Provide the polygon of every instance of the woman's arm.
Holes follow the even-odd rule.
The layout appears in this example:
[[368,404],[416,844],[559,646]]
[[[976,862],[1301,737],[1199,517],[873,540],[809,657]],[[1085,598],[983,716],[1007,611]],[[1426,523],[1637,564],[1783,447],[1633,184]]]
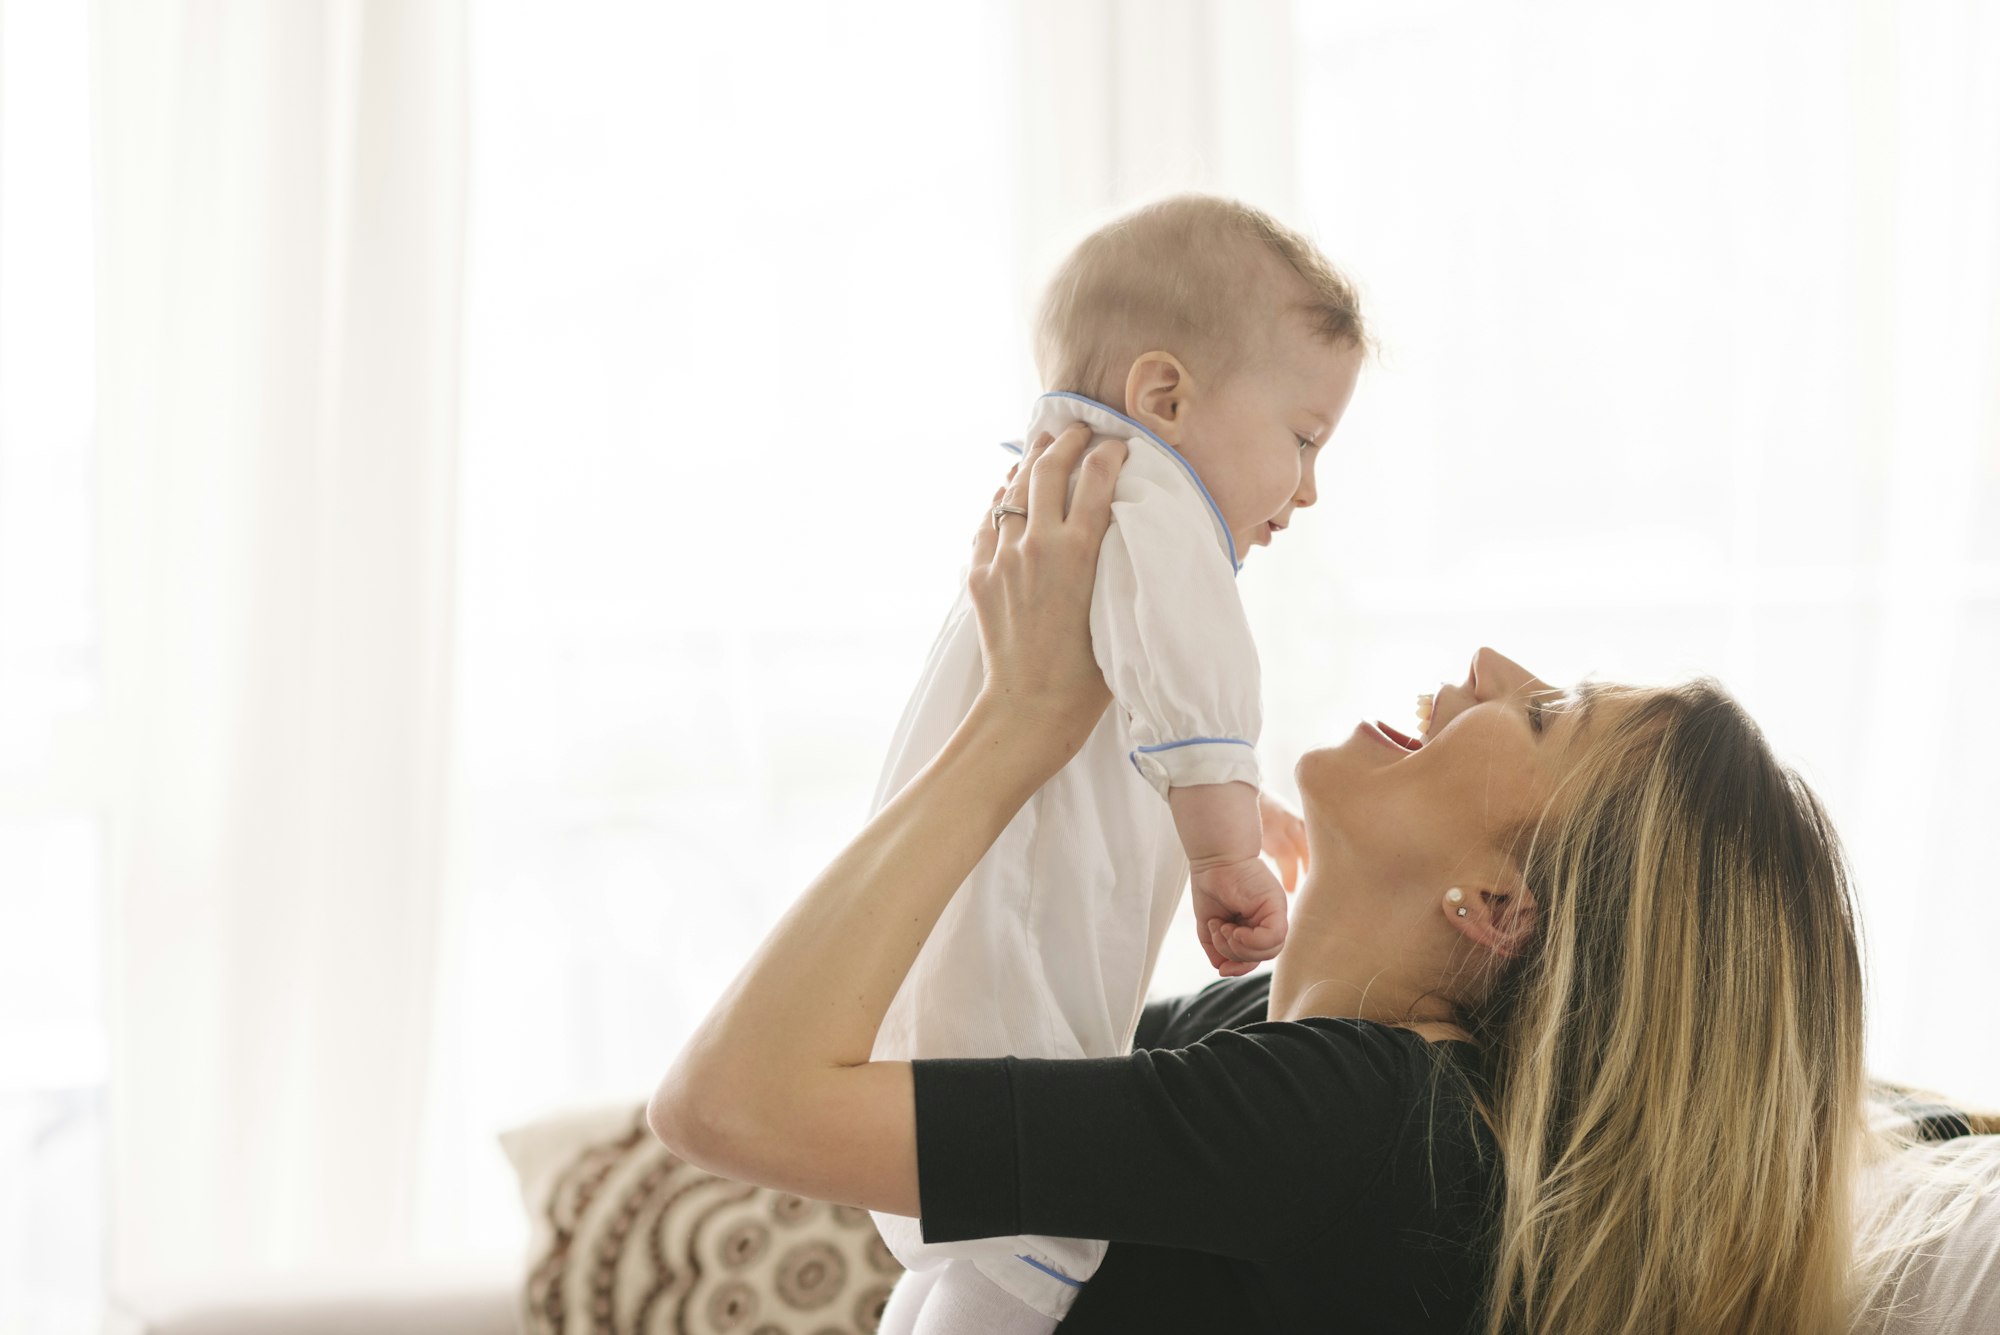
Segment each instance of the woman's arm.
[[968,579],[981,633],[986,679],[979,700],[942,750],[803,893],[717,1003],[667,1073],[649,1106],[649,1123],[662,1142],[692,1163],[725,1176],[911,1217],[918,1213],[914,1104],[909,1063],[869,1061],[883,1015],[952,894],[1031,794],[1076,753],[1110,699],[1090,650],[1088,620],[1092,578],[1123,450],[1113,442],[1090,452],[1065,515],[1067,481],[1091,437],[1078,426],[1032,448],[1006,499],[1029,510],[1026,521],[1010,518],[998,535],[983,521]]

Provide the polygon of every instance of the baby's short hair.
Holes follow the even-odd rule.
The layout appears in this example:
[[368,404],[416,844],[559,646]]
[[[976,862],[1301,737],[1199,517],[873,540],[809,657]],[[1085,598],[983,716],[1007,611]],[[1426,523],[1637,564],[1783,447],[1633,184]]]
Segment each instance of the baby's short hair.
[[1312,333],[1330,343],[1346,342],[1365,352],[1369,344],[1354,288],[1309,239],[1260,210],[1230,198],[1184,193],[1149,204],[1098,229],[1076,246],[1049,281],[1037,320],[1036,356],[1045,389],[1076,392],[1119,407],[1131,364],[1147,351],[1168,350],[1204,376],[1224,379],[1259,349],[1287,308],[1301,313]]

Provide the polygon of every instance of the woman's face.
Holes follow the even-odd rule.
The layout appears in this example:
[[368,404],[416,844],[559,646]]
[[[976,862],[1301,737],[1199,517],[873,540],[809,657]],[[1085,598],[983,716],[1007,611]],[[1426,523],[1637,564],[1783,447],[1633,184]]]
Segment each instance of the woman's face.
[[1516,831],[1539,814],[1566,766],[1564,751],[1583,718],[1574,711],[1547,708],[1564,694],[1492,649],[1479,649],[1463,682],[1440,685],[1420,748],[1394,732],[1364,721],[1340,744],[1306,753],[1296,768],[1314,873],[1332,873],[1335,884],[1371,891],[1413,890],[1433,895],[1451,886],[1500,886],[1518,878],[1511,845]]

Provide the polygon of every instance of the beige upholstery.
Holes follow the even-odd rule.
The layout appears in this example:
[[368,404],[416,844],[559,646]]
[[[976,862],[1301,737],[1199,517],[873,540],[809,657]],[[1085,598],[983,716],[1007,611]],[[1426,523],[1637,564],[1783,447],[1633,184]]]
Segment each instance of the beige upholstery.
[[528,1335],[589,1331],[613,1335],[865,1335],[874,1332],[899,1268],[863,1210],[813,1201],[712,1176],[679,1160],[660,1145],[646,1124],[643,1103],[558,1114],[502,1134],[501,1142],[518,1173],[532,1229],[523,1318]]
[[867,1335],[875,1330],[898,1268],[865,1213],[713,1177],[678,1160],[657,1142],[645,1124],[643,1104],[627,1103],[552,1115],[502,1133],[501,1143],[516,1171],[532,1229],[528,1256],[503,1270],[411,1270],[366,1276],[323,1276],[128,1296],[113,1304],[103,1335],[617,1335]]
[[1861,1325],[1859,1335],[1970,1335],[1974,1332],[2000,1332],[2000,1135],[1977,1135],[1921,1146],[1903,1153],[1875,1177],[1863,1228],[1878,1227],[1883,1220],[1950,1225],[1943,1235],[1918,1248],[1892,1270],[1877,1298],[1881,1308],[1874,1319]]
[[[180,1293],[122,1296],[112,1304],[104,1335],[552,1335],[857,1335],[874,1330],[896,1268],[863,1213],[712,1178],[674,1159],[649,1135],[641,1106],[630,1104],[547,1117],[502,1136],[535,1224],[528,1264],[476,1271],[415,1269],[361,1276],[321,1276]],[[1875,1209],[1953,1219],[1951,1230],[1893,1273],[1885,1294],[1891,1310],[1864,1328],[1872,1335],[1925,1335],[2000,1330],[2000,1135],[1970,1137],[1913,1151],[1875,1184]],[[1956,1183],[1939,1184],[1924,1171],[1945,1162],[1961,1170]]]

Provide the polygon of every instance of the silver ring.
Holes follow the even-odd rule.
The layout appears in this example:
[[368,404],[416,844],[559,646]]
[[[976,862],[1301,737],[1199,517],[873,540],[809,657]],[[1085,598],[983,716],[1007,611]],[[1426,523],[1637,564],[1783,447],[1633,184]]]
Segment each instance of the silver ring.
[[1001,504],[994,507],[991,513],[991,519],[995,532],[999,531],[1003,515],[1018,515],[1026,518],[1027,510],[1021,507],[1005,504]]

